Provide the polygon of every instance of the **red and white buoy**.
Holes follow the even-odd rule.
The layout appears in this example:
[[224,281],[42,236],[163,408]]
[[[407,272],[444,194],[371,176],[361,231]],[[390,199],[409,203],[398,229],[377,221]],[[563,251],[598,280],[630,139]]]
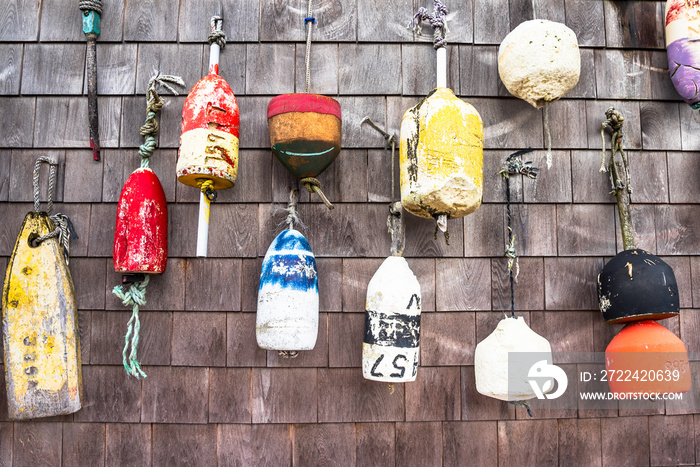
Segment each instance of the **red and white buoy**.
[[221,30],[222,19],[215,15],[211,21],[209,74],[197,82],[188,95],[183,108],[180,143],[178,155],[177,172],[178,181],[184,184],[199,188],[201,192],[200,196],[197,247],[197,256],[206,258],[207,254],[210,202],[216,198],[215,190],[231,188],[236,182],[238,166],[239,131],[239,110],[236,99],[228,83],[218,74],[220,50],[225,44],[225,36]]

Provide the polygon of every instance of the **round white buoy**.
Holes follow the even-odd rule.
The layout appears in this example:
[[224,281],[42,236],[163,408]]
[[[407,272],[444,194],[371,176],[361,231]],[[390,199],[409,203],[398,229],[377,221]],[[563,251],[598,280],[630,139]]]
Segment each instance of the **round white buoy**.
[[[535,363],[544,360],[551,364],[552,360],[551,347],[548,341],[528,327],[522,317],[502,319],[495,330],[486,338],[477,345],[474,356],[475,374],[477,391],[484,395],[506,401],[525,400],[535,398],[536,394],[529,382],[528,372]],[[513,368],[509,368],[509,352],[511,361],[518,364]]]
[[390,382],[406,382],[415,381],[419,359],[419,342],[421,299],[420,285],[405,259],[399,256],[392,256],[385,259],[368,284],[366,300],[365,329],[363,344],[363,377],[370,380]]
[[277,350],[292,351],[313,349],[317,339],[319,315],[319,303],[317,270],[315,258],[307,240],[299,231],[289,229],[282,232],[274,239],[267,251],[262,265],[258,295],[258,301],[256,321],[256,337],[259,347],[269,350]]
[[526,101],[537,108],[560,98],[568,92],[577,84],[580,74],[580,54],[576,34],[569,28],[561,23],[538,19],[524,22],[519,25],[505,37],[499,48],[498,57],[498,67],[499,75],[504,85],[512,95]]

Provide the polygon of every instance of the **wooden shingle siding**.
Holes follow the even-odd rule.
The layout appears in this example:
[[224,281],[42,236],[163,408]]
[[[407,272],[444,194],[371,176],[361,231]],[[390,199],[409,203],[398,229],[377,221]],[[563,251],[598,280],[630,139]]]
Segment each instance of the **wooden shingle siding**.
[[[0,9],[0,272],[5,270],[24,216],[33,209],[31,176],[35,158],[45,155],[59,161],[54,211],[69,214],[79,237],[71,239],[71,269],[77,298],[83,369],[83,409],[72,415],[21,423],[8,420],[6,392],[0,389],[0,466],[47,465],[343,465],[499,466],[542,465],[691,465],[700,463],[700,255],[700,114],[682,101],[668,76],[662,1],[538,0],[448,0],[447,85],[479,111],[485,127],[482,207],[468,217],[448,220],[449,246],[433,221],[405,213],[407,262],[420,283],[422,299],[420,366],[415,382],[390,385],[364,380],[361,371],[367,284],[391,250],[386,224],[391,198],[391,159],[382,136],[361,121],[367,117],[398,137],[403,114],[434,88],[436,67],[431,28],[424,22],[421,36],[406,26],[421,6],[433,10],[431,0],[321,0],[313,2],[313,44],[311,50],[311,91],[336,98],[342,107],[342,152],[318,179],[335,209],[330,211],[278,162],[271,152],[266,108],[274,95],[305,91],[306,0],[258,0],[104,1],[97,47],[99,128],[102,160],[94,163],[89,145],[85,42],[78,5],[55,0],[6,0]],[[601,173],[601,121],[611,105],[624,114],[624,146],[630,160],[632,213],[637,246],[660,256],[673,268],[679,288],[680,316],[659,322],[682,338],[690,354],[694,388],[680,401],[576,403],[580,372],[598,370],[606,347],[623,326],[605,324],[598,311],[597,274],[622,247],[617,208],[607,173]],[[157,72],[182,76],[186,84],[176,97],[165,91],[156,151],[150,165],[161,181],[169,208],[169,259],[166,273],[151,278],[142,312],[138,356],[148,377],[139,381],[124,374],[122,352],[130,311],[111,291],[121,280],[112,263],[115,216],[123,184],[139,165],[147,82]],[[209,19],[222,14],[228,43],[221,53],[220,73],[235,92],[240,112],[239,176],[233,189],[221,190],[211,208],[208,258],[195,257],[199,190],[177,182],[175,175],[183,108],[188,91],[207,72]],[[524,157],[540,169],[536,180],[518,175],[510,177],[511,219],[521,271],[514,288],[515,314],[551,343],[555,361],[569,377],[569,390],[557,401],[531,401],[533,419],[521,408],[476,392],[473,351],[511,310],[510,283],[504,251],[507,243],[505,182],[499,171],[509,153],[530,147],[534,150]],[[260,265],[271,242],[283,228],[290,189],[297,189],[298,213],[317,262],[320,316],[316,347],[292,359],[258,348],[255,334]],[[566,23],[577,35],[582,58],[579,84],[548,108],[554,166],[546,168],[545,112],[509,95],[498,75],[498,45],[513,28],[534,17]],[[400,199],[397,149],[394,199]],[[41,200],[46,201],[46,168],[42,168]],[[592,385],[606,393],[607,382]]]

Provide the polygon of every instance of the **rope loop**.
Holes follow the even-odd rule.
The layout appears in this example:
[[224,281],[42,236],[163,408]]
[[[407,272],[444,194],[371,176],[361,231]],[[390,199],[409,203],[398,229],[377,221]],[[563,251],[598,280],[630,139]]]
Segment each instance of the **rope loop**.
[[120,286],[114,287],[113,291],[114,295],[121,299],[124,306],[132,306],[132,315],[127,324],[127,332],[125,336],[125,345],[122,353],[123,359],[123,366],[128,374],[138,379],[147,376],[142,370],[137,357],[137,350],[139,339],[140,328],[139,307],[146,305],[146,287],[150,280],[150,276],[146,275],[143,281],[133,283],[126,290]]
[[322,191],[320,187],[320,182],[316,178],[312,177],[306,177],[299,180],[304,185],[308,192],[318,194],[322,200],[325,205],[330,209],[334,209],[334,205],[329,201]]
[[171,75],[161,75],[158,71],[149,81],[146,93],[147,106],[145,123],[140,128],[140,135],[145,138],[144,142],[139,148],[139,154],[141,157],[141,168],[149,168],[149,160],[157,146],[155,137],[159,131],[159,126],[156,120],[156,115],[160,112],[163,107],[165,102],[158,92],[157,87],[160,86],[178,96],[178,92],[169,84],[184,86],[184,82],[180,77]]
[[417,12],[410,21],[407,27],[409,30],[413,26],[412,30],[420,36],[422,33],[422,22],[427,21],[434,29],[434,49],[438,49],[447,45],[445,37],[448,30],[446,23],[446,16],[448,12],[446,5],[440,0],[434,0],[434,9],[433,14],[429,14],[427,9],[423,7],[419,8]]
[[41,156],[36,161],[34,166],[33,175],[34,212],[40,212],[40,200],[39,177],[40,164],[45,163],[49,165],[49,176],[47,202],[47,214],[51,215],[53,208],[53,199],[55,190],[56,174],[58,163],[49,157]]
[[213,180],[209,179],[198,179],[197,184],[201,191],[210,202],[216,201],[218,194],[214,189],[214,184]]
[[95,11],[98,15],[102,15],[102,0],[79,0],[79,9],[86,14],[90,11]]
[[211,44],[216,42],[218,46],[222,49],[224,49],[226,44],[226,35],[222,29],[223,20],[221,16],[216,15],[212,17],[210,22],[211,30],[210,34],[208,36],[208,43]]

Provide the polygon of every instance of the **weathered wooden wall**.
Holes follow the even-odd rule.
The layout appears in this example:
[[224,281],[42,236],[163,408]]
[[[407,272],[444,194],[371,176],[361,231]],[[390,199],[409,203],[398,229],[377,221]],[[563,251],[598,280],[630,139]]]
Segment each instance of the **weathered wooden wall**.
[[[60,159],[59,210],[71,216],[81,239],[73,241],[71,266],[79,299],[85,407],[73,416],[25,423],[7,422],[4,390],[0,390],[0,465],[299,465],[601,465],[672,465],[700,463],[700,417],[691,409],[669,414],[662,403],[648,410],[564,410],[539,414],[531,421],[523,411],[475,393],[473,349],[495,326],[510,302],[504,258],[504,187],[496,172],[509,152],[529,146],[539,149],[533,157],[543,170],[537,181],[514,178],[515,216],[522,270],[516,292],[518,312],[559,351],[603,351],[618,328],[606,325],[597,311],[594,281],[603,263],[621,249],[614,204],[600,165],[600,124],[609,105],[622,109],[635,189],[632,198],[639,246],[661,256],[675,268],[681,294],[682,315],[662,323],[682,337],[690,352],[700,352],[700,184],[700,115],[678,99],[667,73],[661,1],[535,0],[537,17],[564,22],[578,34],[582,56],[582,77],[574,91],[550,107],[555,166],[546,171],[542,112],[509,96],[497,77],[497,47],[509,30],[533,15],[531,0],[449,0],[448,85],[478,109],[485,123],[484,204],[474,215],[450,222],[451,246],[432,239],[434,224],[408,215],[406,254],[423,290],[421,365],[416,382],[394,387],[363,380],[360,367],[364,301],[367,282],[390,248],[385,222],[390,194],[390,160],[379,135],[359,122],[367,116],[397,132],[403,112],[431,89],[434,81],[434,52],[426,37],[416,37],[404,26],[419,6],[431,6],[428,0],[316,0],[317,25],[312,53],[312,88],[337,97],[343,107],[343,150],[336,163],[319,178],[336,209],[331,212],[304,192],[299,210],[320,268],[321,323],[317,348],[290,361],[256,348],[254,331],[257,285],[262,256],[284,217],[280,210],[294,181],[271,155],[265,116],[271,96],[303,89],[305,0],[106,0],[98,46],[100,125],[103,161],[93,163],[88,145],[85,45],[77,3],[55,0],[2,0],[0,9],[0,260],[3,271],[24,215],[31,207],[31,166],[40,154]],[[221,9],[229,42],[221,56],[221,71],[238,97],[241,114],[239,182],[213,205],[208,259],[194,259],[198,194],[174,180],[182,97],[169,97],[161,116],[160,146],[152,160],[170,203],[170,260],[166,274],[151,281],[144,310],[140,351],[148,378],[140,382],[126,377],[120,361],[128,312],[110,292],[121,278],[112,271],[111,253],[116,205],[122,184],[138,163],[139,127],[144,121],[146,83],[154,70],[183,76],[189,89],[203,74],[209,56],[205,42],[209,17]],[[693,363],[695,408],[700,401],[700,365]],[[561,362],[572,376],[577,364]]]

